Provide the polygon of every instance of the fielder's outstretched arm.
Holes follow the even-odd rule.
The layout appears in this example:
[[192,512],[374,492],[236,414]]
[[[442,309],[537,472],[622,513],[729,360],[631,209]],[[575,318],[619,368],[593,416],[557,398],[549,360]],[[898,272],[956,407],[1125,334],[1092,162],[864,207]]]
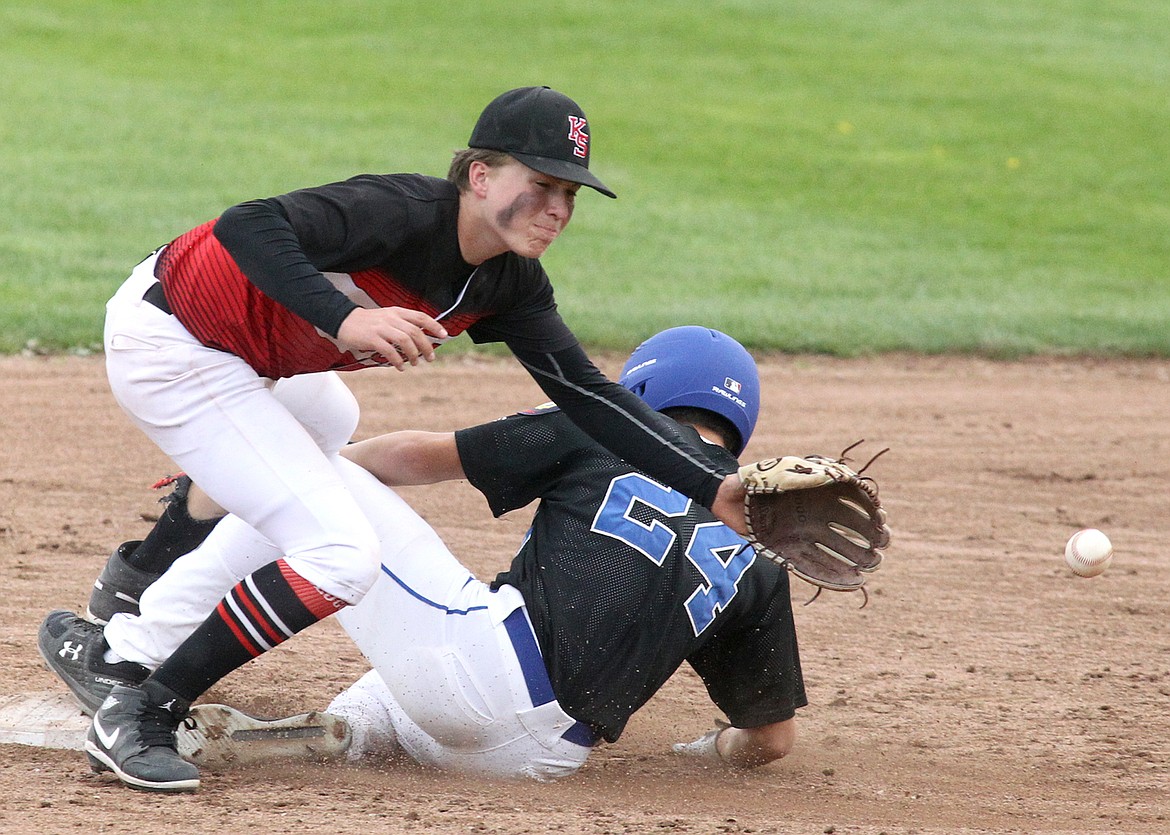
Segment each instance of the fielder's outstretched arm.
[[[368,470],[383,483],[390,487],[431,484],[465,478],[457,447],[454,433],[439,433],[409,430],[402,430],[348,445],[341,450],[341,455]],[[743,513],[745,490],[737,474],[732,473],[724,477],[710,510],[722,521],[741,535],[746,531]]]

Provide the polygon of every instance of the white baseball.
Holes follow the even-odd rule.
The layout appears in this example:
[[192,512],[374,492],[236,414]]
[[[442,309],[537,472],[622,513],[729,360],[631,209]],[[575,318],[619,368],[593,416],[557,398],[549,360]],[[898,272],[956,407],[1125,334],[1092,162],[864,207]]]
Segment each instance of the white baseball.
[[1065,560],[1072,572],[1083,577],[1094,577],[1105,571],[1113,557],[1113,547],[1108,537],[1098,529],[1085,529],[1077,532],[1068,540],[1065,549]]

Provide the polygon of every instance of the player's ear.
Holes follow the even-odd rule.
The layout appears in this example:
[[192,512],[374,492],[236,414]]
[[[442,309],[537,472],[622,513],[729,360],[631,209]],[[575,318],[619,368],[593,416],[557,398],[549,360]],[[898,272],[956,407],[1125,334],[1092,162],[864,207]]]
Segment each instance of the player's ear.
[[485,196],[489,179],[490,179],[491,167],[481,160],[475,160],[470,163],[468,170],[468,178],[470,190],[482,199]]

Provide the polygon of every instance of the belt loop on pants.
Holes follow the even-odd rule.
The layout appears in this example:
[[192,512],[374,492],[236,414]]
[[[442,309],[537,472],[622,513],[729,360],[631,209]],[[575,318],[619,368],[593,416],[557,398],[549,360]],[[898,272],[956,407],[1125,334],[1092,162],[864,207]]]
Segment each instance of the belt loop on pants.
[[[504,624],[512,643],[525,678],[526,687],[534,707],[554,701],[555,697],[546,668],[534,635],[522,608],[517,608],[505,618]],[[562,734],[562,738],[570,742],[587,747],[594,747],[598,741],[598,735],[590,726],[578,719],[571,727]]]
[[161,283],[156,281],[147,289],[143,296],[143,300],[151,304],[168,315],[172,315],[172,311],[166,298]]

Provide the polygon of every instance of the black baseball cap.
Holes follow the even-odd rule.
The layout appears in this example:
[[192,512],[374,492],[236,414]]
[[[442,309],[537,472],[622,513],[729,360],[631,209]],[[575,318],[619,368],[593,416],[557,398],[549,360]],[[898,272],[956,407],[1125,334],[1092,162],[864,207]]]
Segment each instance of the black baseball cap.
[[475,126],[468,143],[468,147],[503,151],[529,167],[544,174],[590,187],[613,199],[617,196],[588,170],[590,154],[590,138],[587,120],[581,108],[570,98],[545,86],[512,89],[498,96],[485,108]]

